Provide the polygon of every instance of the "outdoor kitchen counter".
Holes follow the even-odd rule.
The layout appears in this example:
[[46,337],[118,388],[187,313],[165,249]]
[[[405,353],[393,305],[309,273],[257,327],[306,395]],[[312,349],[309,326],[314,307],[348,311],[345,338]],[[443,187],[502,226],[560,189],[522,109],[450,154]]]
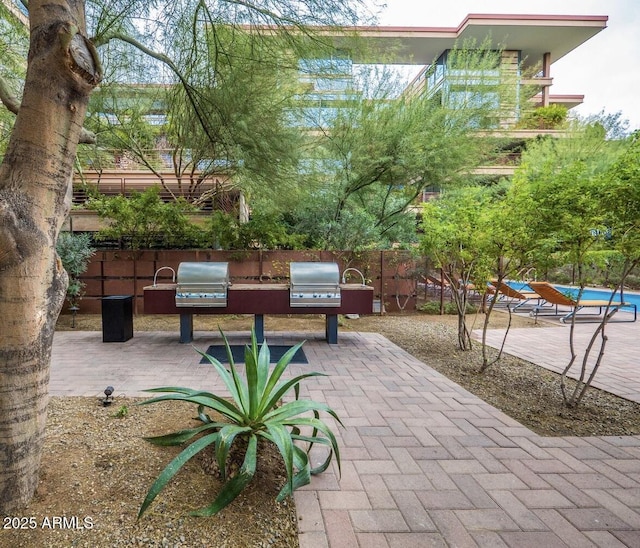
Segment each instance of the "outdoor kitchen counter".
[[186,307],[176,307],[175,302],[176,284],[164,283],[144,287],[144,314],[180,314],[180,342],[187,343],[193,341],[193,314],[254,314],[254,328],[259,341],[264,340],[264,314],[322,314],[326,316],[326,336],[329,343],[336,344],[338,327],[337,315],[342,314],[371,314],[373,310],[373,287],[359,284],[340,284],[341,294],[341,306],[327,307],[294,307],[290,306],[289,284],[233,284],[228,287],[227,306]]

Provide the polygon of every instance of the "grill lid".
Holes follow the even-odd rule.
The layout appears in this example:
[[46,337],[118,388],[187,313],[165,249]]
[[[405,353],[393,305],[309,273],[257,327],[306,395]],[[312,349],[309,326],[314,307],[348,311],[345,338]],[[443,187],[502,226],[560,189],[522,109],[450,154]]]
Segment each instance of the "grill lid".
[[176,307],[209,307],[213,306],[222,307],[227,306],[227,289],[229,285],[228,262],[184,262],[179,265],[177,274]]
[[339,280],[339,269],[337,263],[319,262],[291,262],[290,267],[290,307],[339,307],[341,303]]

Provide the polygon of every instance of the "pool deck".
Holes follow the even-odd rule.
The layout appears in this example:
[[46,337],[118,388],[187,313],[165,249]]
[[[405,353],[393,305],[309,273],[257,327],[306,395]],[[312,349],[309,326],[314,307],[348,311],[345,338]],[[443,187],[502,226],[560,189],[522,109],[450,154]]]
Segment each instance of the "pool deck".
[[[307,338],[304,348],[309,365],[291,365],[291,372],[322,371],[329,376],[310,379],[303,387],[303,396],[328,403],[341,417],[345,428],[335,426],[342,457],[342,473],[339,477],[335,464],[295,494],[301,548],[454,547],[526,548],[531,547],[640,547],[640,437],[541,437],[430,368],[377,333],[341,333],[338,345],[329,345],[315,333],[266,333],[269,344],[291,344]],[[54,337],[50,394],[99,396],[107,385],[114,385],[116,395],[137,396],[144,388],[177,384],[225,393],[210,366],[201,364],[191,345],[179,344],[175,333],[141,332],[125,343],[103,343],[100,332],[57,332]],[[639,323],[612,325],[608,358],[620,360],[598,374],[600,383],[638,399],[640,380],[636,357]],[[551,368],[563,365],[559,350],[566,346],[567,326],[512,331],[509,337],[510,350],[536,349],[525,358]],[[222,342],[215,334],[196,332],[194,345],[201,349]],[[247,342],[248,334],[228,333],[231,342]]]

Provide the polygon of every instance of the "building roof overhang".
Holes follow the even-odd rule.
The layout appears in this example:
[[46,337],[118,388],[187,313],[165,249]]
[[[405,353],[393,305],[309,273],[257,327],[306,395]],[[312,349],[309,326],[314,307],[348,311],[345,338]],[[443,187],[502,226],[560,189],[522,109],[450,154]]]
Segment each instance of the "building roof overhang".
[[[565,106],[567,109],[571,109],[582,104],[584,100],[584,95],[572,94],[566,94],[560,95],[554,94],[549,96],[549,104],[553,104]],[[543,106],[542,96],[539,94],[534,96],[530,100],[537,106]]]
[[322,33],[326,36],[335,35],[334,41],[337,47],[349,48],[348,35],[354,34],[365,40],[370,47],[361,57],[354,53],[354,62],[373,63],[429,65],[445,51],[463,43],[466,39],[472,39],[479,43],[489,40],[491,47],[521,51],[523,67],[539,65],[545,53],[550,53],[551,62],[555,62],[606,28],[609,16],[597,15],[523,15],[469,14],[459,26],[454,28],[433,27],[359,26],[343,29],[327,29]]

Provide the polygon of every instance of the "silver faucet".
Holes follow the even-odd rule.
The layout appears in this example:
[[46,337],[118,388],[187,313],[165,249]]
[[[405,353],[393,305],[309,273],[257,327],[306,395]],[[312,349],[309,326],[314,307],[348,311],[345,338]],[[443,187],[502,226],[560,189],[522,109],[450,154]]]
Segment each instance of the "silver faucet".
[[351,267],[344,270],[342,276],[342,284],[346,283],[346,273],[350,271],[352,271],[356,272],[361,276],[362,280],[362,286],[366,286],[366,281],[364,276],[362,272],[355,268]]
[[171,267],[167,266],[163,266],[156,270],[155,275],[154,273],[153,287],[156,287],[156,282],[158,273],[164,269],[168,269],[172,271],[173,274],[172,281],[175,282],[176,276],[175,270]]

